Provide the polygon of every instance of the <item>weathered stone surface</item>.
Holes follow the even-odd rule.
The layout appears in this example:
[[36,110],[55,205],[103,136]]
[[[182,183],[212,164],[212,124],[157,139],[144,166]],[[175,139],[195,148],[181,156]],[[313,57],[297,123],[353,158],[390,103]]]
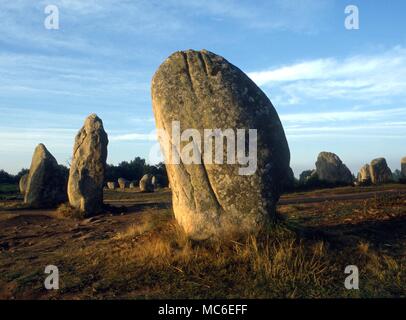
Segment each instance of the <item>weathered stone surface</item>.
[[118,184],[120,189],[124,189],[128,186],[128,182],[127,180],[123,178],[119,178],[118,180]]
[[103,126],[102,120],[92,113],[85,121],[84,125],[77,134],[73,151],[73,156],[70,171],[68,187],[68,195],[71,206],[80,210],[85,216],[100,213],[103,209],[103,190],[107,153],[108,138]]
[[358,174],[357,179],[358,183],[363,184],[367,184],[371,183],[370,166],[369,164],[365,164],[360,170]]
[[21,176],[19,183],[19,187],[20,193],[24,195],[26,191],[27,187],[28,178],[29,174],[23,174],[25,175]]
[[[180,121],[180,133],[189,128],[196,129],[203,138],[204,129],[233,129],[235,134],[236,129],[256,129],[258,137],[257,146],[257,169],[253,174],[245,175],[239,174],[240,164],[208,164],[203,149],[200,155],[202,160],[202,164],[170,164],[170,154],[164,150],[168,176],[173,193],[173,208],[176,219],[190,237],[196,239],[203,239],[227,236],[236,233],[256,232],[275,216],[275,207],[283,188],[283,183],[289,167],[290,155],[284,131],[276,111],[268,98],[243,72],[222,57],[204,50],[198,51],[189,50],[172,54],[159,68],[152,79],[152,94],[153,108],[157,127],[166,131],[171,137],[173,121]],[[184,148],[189,142],[183,140],[180,144],[180,149]],[[225,157],[228,153],[225,143],[223,149]],[[176,152],[182,152],[176,147]]]
[[29,173],[27,180],[25,196],[24,202],[33,207],[43,208],[52,207],[66,201],[67,198],[66,193],[66,188],[67,178],[63,169],[58,164],[56,160],[43,144],[39,144],[36,148],[33,155]]
[[401,177],[404,179],[406,179],[406,157],[403,157],[401,160]]
[[374,184],[378,184],[390,182],[392,179],[392,173],[388,166],[385,158],[379,158],[372,160],[370,166],[370,170],[371,182]]
[[141,193],[142,192],[152,192],[154,191],[154,187],[152,183],[152,176],[149,174],[145,174],[140,181],[139,185]]
[[108,189],[113,190],[115,190],[117,186],[116,182],[112,181],[108,182],[107,181],[107,185]]
[[352,173],[336,154],[329,152],[321,152],[318,156],[316,163],[316,169],[319,180],[334,184],[351,184],[353,181]]

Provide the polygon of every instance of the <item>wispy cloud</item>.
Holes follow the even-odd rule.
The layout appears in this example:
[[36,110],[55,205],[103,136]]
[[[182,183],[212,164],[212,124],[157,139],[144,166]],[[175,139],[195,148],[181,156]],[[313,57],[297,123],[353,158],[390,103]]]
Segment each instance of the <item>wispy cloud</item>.
[[301,124],[306,123],[317,123],[328,122],[330,123],[347,121],[361,122],[374,121],[379,120],[380,123],[385,119],[402,118],[406,118],[406,108],[395,108],[391,109],[384,109],[361,111],[345,111],[323,112],[306,112],[286,114],[282,114],[280,117],[282,121],[288,124],[291,123]]
[[151,133],[130,133],[114,135],[110,136],[109,140],[112,141],[157,141],[157,137],[155,132]]
[[294,141],[301,140],[310,141],[316,139],[333,139],[337,138],[346,139],[351,139],[352,143],[366,138],[390,141],[403,139],[406,132],[406,121],[396,120],[399,119],[406,119],[406,108],[395,108],[391,109],[382,109],[363,111],[347,111],[294,113],[281,115],[280,118],[284,125],[285,132],[289,141]]
[[169,3],[177,7],[183,7],[186,15],[207,15],[222,20],[238,22],[239,25],[250,29],[258,29],[270,31],[279,30],[288,30],[296,32],[313,32],[317,31],[316,25],[323,23],[324,18],[330,11],[333,7],[334,1],[308,0],[295,1],[293,0],[277,0],[257,1],[253,7],[251,1],[222,0],[224,1],[212,0],[201,1],[199,0],[170,0]]
[[23,95],[39,94],[46,95],[48,94],[66,96],[88,97],[107,96],[123,96],[130,95],[141,92],[143,96],[148,96],[150,84],[145,80],[149,78],[143,70],[129,70],[120,66],[102,66],[98,63],[86,58],[55,57],[51,58],[44,55],[36,54],[16,54],[2,53],[0,56],[0,67],[3,71],[0,77],[0,93],[9,95],[13,93]]
[[249,75],[257,84],[266,88],[271,88],[279,92],[278,102],[288,104],[298,104],[310,99],[319,100],[338,99],[369,102],[373,103],[380,99],[392,99],[398,97],[406,97],[406,50],[402,47],[397,47],[377,55],[358,55],[342,59],[332,58],[332,57],[301,62],[260,71],[250,72]]

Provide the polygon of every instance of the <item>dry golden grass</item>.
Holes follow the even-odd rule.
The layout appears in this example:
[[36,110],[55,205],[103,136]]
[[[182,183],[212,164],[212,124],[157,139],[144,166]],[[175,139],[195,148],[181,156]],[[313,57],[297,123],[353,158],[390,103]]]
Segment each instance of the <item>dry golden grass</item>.
[[[270,227],[259,235],[212,242],[196,242],[188,239],[174,219],[172,210],[148,205],[160,195],[143,195],[140,211],[122,216],[107,216],[97,219],[109,225],[113,219],[132,223],[122,223],[119,228],[112,227],[113,232],[87,241],[67,241],[43,253],[41,249],[46,240],[30,247],[27,251],[5,252],[0,263],[0,287],[12,283],[15,297],[55,298],[60,299],[147,298],[275,298],[406,297],[406,277],[405,242],[390,238],[405,229],[395,229],[401,225],[397,221],[391,222],[391,209],[395,208],[397,218],[404,215],[403,203],[405,199],[397,197],[372,199],[346,203],[332,202],[320,204],[285,206],[279,210],[287,217],[286,221]],[[57,265],[61,271],[60,291],[50,292],[43,289],[43,266],[50,263]],[[344,288],[345,266],[356,264],[360,271],[360,290],[349,291]],[[86,223],[85,227],[96,232],[101,233],[99,224]],[[38,253],[36,260],[30,260],[35,249]],[[79,227],[71,226],[75,233]],[[61,207],[61,213],[68,209]]]
[[124,230],[119,232],[118,232],[114,238],[116,240],[123,240],[132,239],[145,233],[152,230],[154,226],[154,225],[153,221],[149,220],[145,221],[144,221],[140,224],[132,224]]
[[72,207],[69,203],[64,203],[60,205],[59,205],[56,211],[57,216],[64,218],[82,219],[83,217],[83,213],[79,212],[81,211],[77,209]]

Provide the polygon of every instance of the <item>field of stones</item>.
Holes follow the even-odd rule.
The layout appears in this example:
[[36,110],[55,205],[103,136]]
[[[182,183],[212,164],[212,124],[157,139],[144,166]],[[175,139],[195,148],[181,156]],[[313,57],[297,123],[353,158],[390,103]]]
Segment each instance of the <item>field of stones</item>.
[[[375,159],[362,167],[356,177],[335,153],[323,151],[317,157],[314,169],[304,171],[297,180],[290,166],[290,150],[278,114],[267,97],[243,72],[223,58],[210,52],[189,50],[174,53],[161,65],[152,80],[152,102],[157,128],[166,130],[172,138],[168,142],[175,155],[193,154],[193,163],[171,163],[169,154],[165,151],[165,170],[158,166],[137,172],[137,180],[127,176],[114,176],[106,163],[109,143],[102,120],[95,114],[88,116],[75,138],[70,169],[60,165],[42,142],[35,148],[29,171],[13,183],[0,184],[0,299],[104,299],[201,298],[337,298],[406,297],[406,158],[400,159],[400,170],[392,172],[384,158]],[[196,142],[191,136],[176,145],[172,123],[180,122],[182,130],[193,128],[195,133],[207,128],[256,129],[256,170],[251,174],[240,174],[241,163],[208,163],[206,149],[195,148]],[[48,265],[57,267],[59,274],[58,290],[49,289],[43,284],[48,275],[43,271]],[[347,266],[356,267],[359,273],[356,288],[345,286]],[[230,139],[222,146],[223,155],[230,155]]]

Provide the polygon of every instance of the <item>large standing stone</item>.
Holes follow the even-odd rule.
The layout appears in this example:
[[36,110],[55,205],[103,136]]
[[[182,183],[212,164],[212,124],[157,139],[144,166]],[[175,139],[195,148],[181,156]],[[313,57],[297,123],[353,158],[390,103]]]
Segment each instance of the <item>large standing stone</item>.
[[66,188],[67,178],[62,168],[58,164],[56,160],[43,144],[39,144],[36,148],[33,155],[26,186],[24,202],[32,207],[43,208],[52,207],[66,201]]
[[379,158],[372,160],[370,166],[370,172],[371,180],[373,184],[377,184],[390,182],[392,179],[392,173],[388,166],[385,158]]
[[152,176],[149,174],[145,174],[142,178],[139,183],[140,191],[143,192],[153,192],[154,190],[154,186],[152,182]]
[[402,179],[406,179],[406,157],[403,157],[401,160],[401,175]]
[[360,170],[358,174],[357,181],[361,184],[367,184],[371,183],[370,165],[369,164],[365,164]]
[[[164,150],[169,181],[173,192],[173,208],[176,219],[190,237],[196,239],[227,236],[237,233],[256,232],[275,216],[275,207],[283,188],[283,183],[289,167],[290,155],[284,131],[276,111],[267,96],[239,69],[220,56],[204,50],[200,51],[189,50],[173,53],[159,68],[152,79],[152,100],[157,129],[164,129],[171,137],[173,121],[179,121],[181,133],[190,128],[198,131],[203,140],[205,129],[232,129],[235,135],[237,129],[245,129],[246,135],[249,129],[257,129],[257,170],[251,174],[240,174],[241,164],[216,164],[206,160],[204,149],[195,153],[202,160],[200,164],[170,163],[171,157],[170,153]],[[178,145],[176,141],[170,141],[176,153],[180,153],[189,142],[184,140]],[[223,146],[224,156],[229,156],[226,142]]]
[[69,202],[73,207],[78,209],[86,215],[98,213],[103,210],[103,188],[106,165],[108,138],[104,130],[102,120],[92,113],[85,121],[84,125],[80,130],[76,136],[69,178],[68,189]]
[[321,152],[318,156],[316,163],[316,169],[319,180],[334,184],[350,184],[353,182],[353,178],[351,172],[336,154],[329,152]]
[[19,187],[20,193],[24,195],[26,191],[27,187],[27,183],[29,174],[28,173],[21,176],[19,183]]

